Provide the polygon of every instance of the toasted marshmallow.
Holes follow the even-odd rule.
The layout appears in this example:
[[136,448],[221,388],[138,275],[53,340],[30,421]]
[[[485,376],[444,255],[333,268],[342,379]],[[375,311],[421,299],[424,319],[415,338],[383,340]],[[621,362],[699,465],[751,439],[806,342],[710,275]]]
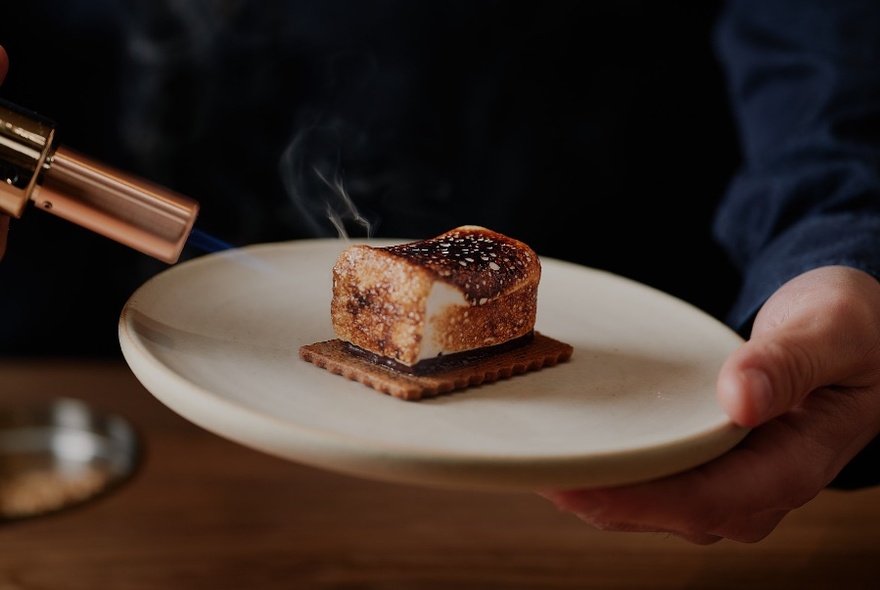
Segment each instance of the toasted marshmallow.
[[439,356],[493,346],[527,335],[534,329],[537,307],[537,294],[541,271],[539,257],[526,244],[480,226],[467,225],[457,228],[431,239],[385,247],[353,245],[343,251],[333,268],[333,297],[331,303],[331,319],[337,337],[364,350],[408,366]]

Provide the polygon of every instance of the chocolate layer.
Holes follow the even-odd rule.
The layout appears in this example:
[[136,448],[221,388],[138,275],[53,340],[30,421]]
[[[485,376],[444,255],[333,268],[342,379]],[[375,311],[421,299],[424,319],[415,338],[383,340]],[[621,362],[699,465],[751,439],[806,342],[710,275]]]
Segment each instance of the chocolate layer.
[[375,364],[381,365],[409,375],[427,375],[458,368],[481,361],[489,357],[527,345],[534,340],[534,330],[518,338],[496,345],[450,354],[442,355],[428,359],[424,359],[411,366],[406,365],[395,360],[363,349],[350,343],[346,343],[348,351],[352,354]]

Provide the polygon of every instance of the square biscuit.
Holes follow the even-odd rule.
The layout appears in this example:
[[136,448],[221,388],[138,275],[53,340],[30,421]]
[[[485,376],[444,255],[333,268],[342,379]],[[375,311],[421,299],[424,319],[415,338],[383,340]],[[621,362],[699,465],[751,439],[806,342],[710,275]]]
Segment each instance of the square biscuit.
[[349,349],[349,345],[340,339],[322,341],[302,346],[299,350],[300,357],[316,366],[402,400],[415,401],[541,369],[569,360],[573,352],[572,346],[535,332],[533,340],[525,345],[451,368],[425,374],[413,375],[384,366],[353,354]]

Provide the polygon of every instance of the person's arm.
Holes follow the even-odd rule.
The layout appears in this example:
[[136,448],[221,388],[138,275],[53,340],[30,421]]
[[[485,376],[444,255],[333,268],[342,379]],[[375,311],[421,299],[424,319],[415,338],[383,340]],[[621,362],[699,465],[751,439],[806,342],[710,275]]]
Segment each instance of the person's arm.
[[880,4],[870,0],[730,0],[718,26],[719,54],[727,69],[743,142],[744,164],[718,214],[717,236],[744,274],[744,288],[729,321],[750,339],[727,359],[718,376],[716,397],[735,423],[754,428],[738,447],[701,467],[655,481],[614,488],[541,492],[559,507],[604,530],[669,532],[695,543],[711,543],[723,538],[755,543],[771,533],[787,513],[809,501],[859,462],[868,468],[858,486],[877,481],[877,462],[864,460],[880,432],[880,230],[880,52]]
[[880,7],[872,0],[730,0],[719,18],[715,39],[719,58],[726,71],[731,102],[740,133],[743,163],[717,213],[715,235],[745,277],[743,289],[728,321],[745,335],[758,308],[786,281],[819,265],[847,265],[880,277],[880,52]]
[[[716,33],[718,55],[727,72],[731,100],[742,138],[743,166],[732,182],[717,216],[715,234],[742,272],[745,284],[728,321],[746,336],[757,310],[780,285],[805,271],[824,265],[845,265],[880,278],[880,75],[880,10],[876,2],[861,0],[732,0],[725,6]],[[876,459],[880,458],[880,441],[875,441],[833,484],[849,488],[880,483]]]

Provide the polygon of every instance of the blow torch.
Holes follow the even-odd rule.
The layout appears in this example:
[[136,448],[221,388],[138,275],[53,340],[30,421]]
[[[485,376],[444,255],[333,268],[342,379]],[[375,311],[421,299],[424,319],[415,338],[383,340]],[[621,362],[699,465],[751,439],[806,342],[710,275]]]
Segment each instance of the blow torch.
[[33,201],[37,207],[169,264],[176,263],[193,228],[200,207],[196,201],[150,182],[115,169],[60,145],[56,137],[56,126],[53,121],[0,99],[0,212],[15,218],[21,217],[29,200]]

